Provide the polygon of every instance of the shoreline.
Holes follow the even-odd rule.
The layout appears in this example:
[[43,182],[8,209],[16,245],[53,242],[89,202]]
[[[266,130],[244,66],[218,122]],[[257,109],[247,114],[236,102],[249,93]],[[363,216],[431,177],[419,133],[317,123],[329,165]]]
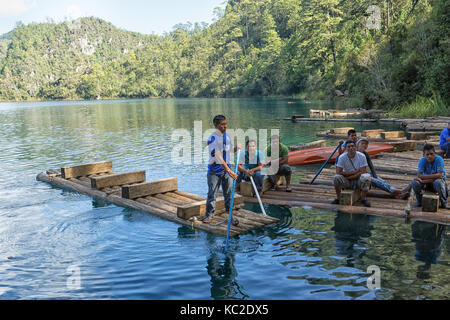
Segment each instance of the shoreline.
[[[287,99],[300,101],[306,104],[314,103],[322,104],[329,103],[332,110],[343,110],[355,108],[366,108],[364,107],[357,107],[349,105],[344,107],[341,101],[335,99],[340,97],[335,97],[331,99],[311,99],[307,97],[303,97],[299,94],[295,94],[293,95],[281,95],[259,96],[224,97],[157,97],[159,96],[152,97],[134,98],[114,97],[110,97],[95,99],[39,99],[15,100],[2,100],[0,97],[0,104],[5,103],[17,103],[50,102],[82,102],[111,101],[134,100],[172,99],[266,99]],[[403,105],[399,105],[388,110],[375,108],[365,109],[368,111],[372,111],[376,110],[383,111],[388,115],[385,117],[381,117],[376,120],[392,121],[393,119],[402,120],[407,119],[395,111]],[[431,115],[428,117],[450,117],[450,115],[442,113],[437,115]],[[416,119],[424,119],[422,115],[417,115],[417,117],[407,117],[411,120]],[[295,101],[290,101],[287,103],[292,103]],[[340,106],[336,106],[337,103]]]

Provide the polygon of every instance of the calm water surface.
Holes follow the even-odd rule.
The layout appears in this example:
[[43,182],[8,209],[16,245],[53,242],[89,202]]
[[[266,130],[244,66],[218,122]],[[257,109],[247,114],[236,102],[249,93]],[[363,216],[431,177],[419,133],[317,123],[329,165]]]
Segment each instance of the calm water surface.
[[[205,196],[207,192],[206,181],[206,164],[175,165],[169,160],[173,146],[171,136],[174,129],[194,130],[194,121],[202,121],[203,131],[211,127],[211,119],[216,114],[226,114],[230,128],[279,128],[284,144],[292,144],[316,140],[315,132],[333,127],[331,123],[292,123],[281,119],[295,114],[308,114],[309,108],[327,108],[329,106],[297,102],[289,104],[287,99],[159,99],[141,100],[74,102],[0,103],[0,260],[0,299],[330,299],[448,299],[450,295],[450,245],[448,228],[440,225],[332,212],[315,209],[266,206],[267,213],[281,219],[280,223],[232,239],[228,255],[223,254],[224,238],[166,221],[152,215],[102,202],[74,192],[63,190],[35,180],[36,175],[46,169],[97,161],[111,160],[116,173],[146,169],[147,181],[174,176],[178,177],[180,189]],[[367,266],[376,265],[381,269],[381,289],[371,290],[367,288]],[[342,123],[338,126],[351,125],[358,130],[376,127],[368,125]],[[247,208],[260,212],[257,206],[247,204]],[[74,281],[77,269],[80,274],[80,283]]]

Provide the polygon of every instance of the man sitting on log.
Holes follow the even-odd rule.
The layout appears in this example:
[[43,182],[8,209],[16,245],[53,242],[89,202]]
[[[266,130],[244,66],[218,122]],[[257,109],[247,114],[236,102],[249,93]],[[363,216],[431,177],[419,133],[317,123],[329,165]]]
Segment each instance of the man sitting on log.
[[354,190],[359,189],[361,192],[361,203],[366,207],[370,207],[370,204],[366,197],[370,187],[370,181],[371,179],[370,174],[366,173],[368,164],[365,155],[356,151],[356,143],[352,140],[346,140],[346,150],[347,152],[341,155],[336,165],[336,174],[333,181],[337,197],[331,204],[339,204],[339,200],[342,188],[345,188]]
[[273,135],[271,138],[271,145],[267,149],[266,153],[268,157],[266,160],[265,166],[270,165],[268,177],[272,183],[273,187],[272,190],[277,190],[277,184],[278,180],[281,176],[285,176],[286,180],[286,192],[292,192],[292,189],[290,185],[292,170],[288,164],[289,151],[287,146],[281,143],[278,135]]
[[264,166],[263,162],[264,158],[263,154],[257,149],[256,140],[248,140],[246,144],[246,148],[245,152],[240,154],[240,156],[238,168],[240,172],[237,181],[238,185],[242,180],[246,181],[250,181],[250,177],[253,177],[256,186],[258,191],[262,190],[263,186],[264,175],[261,175],[261,171]]
[[433,145],[425,144],[423,151],[423,155],[418,164],[417,177],[412,182],[412,187],[415,193],[417,201],[414,205],[416,207],[422,206],[423,189],[425,189],[436,192],[439,194],[441,208],[450,209],[450,207],[447,203],[447,186],[445,180],[446,179],[445,164],[443,158],[435,153],[435,149]]
[[444,129],[441,133],[440,138],[440,149],[444,151],[444,154],[445,158],[450,159],[450,120],[448,123],[448,127]]
[[370,156],[367,151],[369,143],[369,139],[363,137],[358,140],[356,145],[359,152],[365,155],[370,171],[371,177],[371,184],[372,186],[387,192],[396,197],[405,198],[407,197],[411,188],[411,185],[409,185],[402,190],[399,190],[392,186],[380,177],[378,176],[376,172]]

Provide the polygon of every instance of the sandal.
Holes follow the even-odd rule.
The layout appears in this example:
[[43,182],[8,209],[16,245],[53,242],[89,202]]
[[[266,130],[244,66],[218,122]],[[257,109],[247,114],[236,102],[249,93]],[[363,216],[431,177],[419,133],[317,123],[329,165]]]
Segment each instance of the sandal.
[[211,223],[212,221],[211,217],[206,215],[206,214],[202,215],[197,219],[200,221],[204,223]]
[[213,222],[212,217],[209,216],[205,218],[202,222],[208,224]]
[[292,190],[291,186],[286,186],[286,192],[292,192]]

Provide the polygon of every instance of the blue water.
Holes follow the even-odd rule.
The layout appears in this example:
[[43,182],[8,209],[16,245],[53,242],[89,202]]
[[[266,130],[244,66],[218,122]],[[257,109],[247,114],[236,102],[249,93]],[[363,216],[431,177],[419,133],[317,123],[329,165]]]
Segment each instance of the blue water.
[[[445,226],[418,222],[406,223],[402,220],[355,215],[306,208],[266,207],[267,214],[280,218],[279,223],[231,239],[228,254],[223,253],[225,238],[179,225],[139,211],[123,208],[35,180],[37,174],[50,168],[107,160],[113,161],[114,172],[146,170],[147,181],[174,176],[178,177],[179,189],[206,196],[206,164],[171,164],[170,155],[173,145],[171,135],[174,129],[184,128],[192,132],[194,121],[202,121],[203,129],[211,128],[211,118],[220,112],[228,116],[229,128],[279,128],[283,143],[292,144],[316,140],[315,132],[333,127],[332,123],[292,123],[281,119],[294,114],[308,114],[309,108],[326,108],[330,106],[296,102],[288,105],[288,99],[156,99],[150,100],[8,103],[0,104],[0,222],[0,299],[448,299],[450,291],[449,259],[450,255],[449,231]],[[381,289],[369,289],[367,267],[377,265],[381,271]],[[356,124],[356,130],[381,126],[375,125]],[[248,209],[261,212],[257,205],[246,205]]]

